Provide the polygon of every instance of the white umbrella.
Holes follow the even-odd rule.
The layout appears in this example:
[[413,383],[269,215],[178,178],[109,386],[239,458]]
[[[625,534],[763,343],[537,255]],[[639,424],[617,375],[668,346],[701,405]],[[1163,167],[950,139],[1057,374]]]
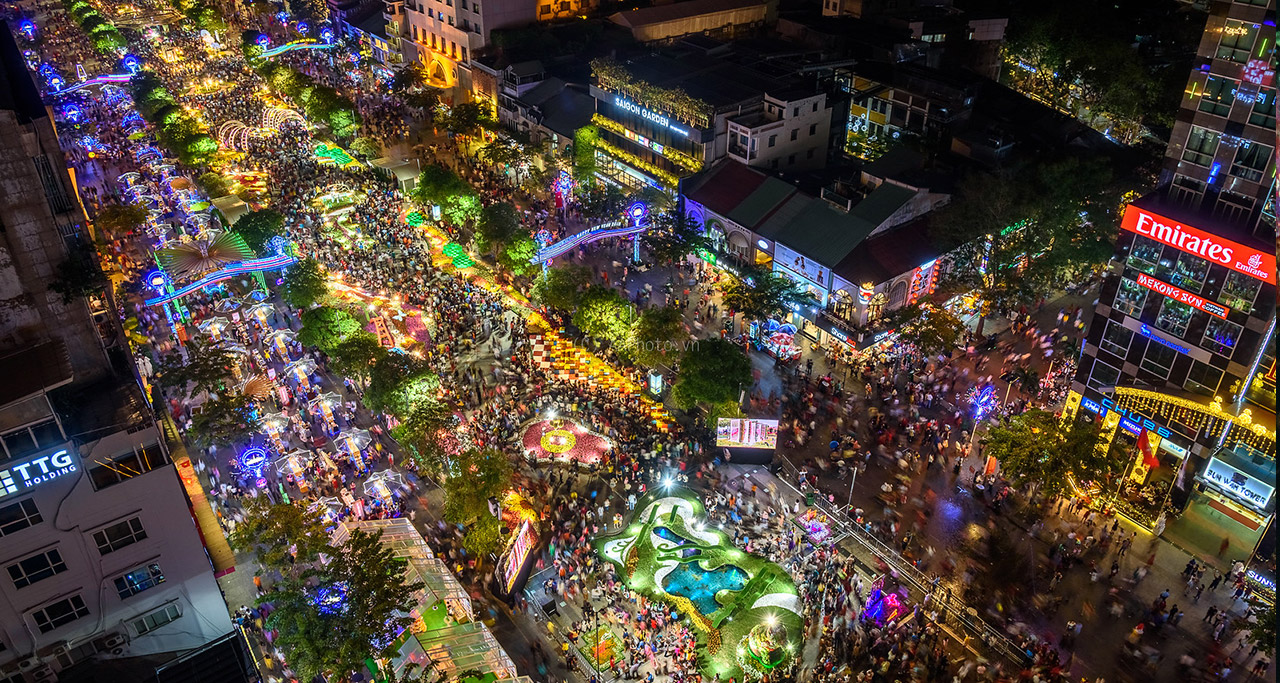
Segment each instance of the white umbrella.
[[404,480],[402,475],[392,470],[382,470],[370,476],[363,486],[365,495],[383,498],[390,498],[394,492],[404,485]]

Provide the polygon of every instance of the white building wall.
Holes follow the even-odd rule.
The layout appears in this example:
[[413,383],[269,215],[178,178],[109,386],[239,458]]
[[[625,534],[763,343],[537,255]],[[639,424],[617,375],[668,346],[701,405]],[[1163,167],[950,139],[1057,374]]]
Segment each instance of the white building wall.
[[[42,654],[55,669],[61,668],[52,654],[60,644],[73,649],[117,633],[126,637],[127,643],[97,656],[134,656],[193,649],[231,631],[233,627],[173,465],[168,465],[94,492],[87,472],[95,458],[105,458],[161,438],[152,427],[132,434],[122,432],[83,448],[84,458],[73,458],[76,470],[16,494],[0,496],[0,508],[28,500],[34,502],[43,521],[0,538],[0,564],[6,568],[23,558],[55,548],[68,569],[19,589],[6,571],[0,573],[0,633],[6,647],[0,654],[0,665]],[[89,614],[46,633],[40,633],[32,613],[73,594],[81,596]],[[102,555],[92,534],[104,527],[137,517],[147,538]],[[164,582],[122,600],[114,578],[154,563],[160,565]],[[174,604],[182,616],[147,633],[139,633],[135,621]],[[32,458],[21,458],[0,468],[10,470]]]

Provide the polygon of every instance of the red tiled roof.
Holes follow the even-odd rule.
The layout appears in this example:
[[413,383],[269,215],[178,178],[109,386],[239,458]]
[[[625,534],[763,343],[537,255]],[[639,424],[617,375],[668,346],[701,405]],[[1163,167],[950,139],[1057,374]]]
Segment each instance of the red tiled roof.
[[726,216],[736,208],[761,185],[767,180],[768,176],[737,162],[727,162],[714,169],[699,181],[694,189],[686,193],[686,197],[700,204],[716,214]]

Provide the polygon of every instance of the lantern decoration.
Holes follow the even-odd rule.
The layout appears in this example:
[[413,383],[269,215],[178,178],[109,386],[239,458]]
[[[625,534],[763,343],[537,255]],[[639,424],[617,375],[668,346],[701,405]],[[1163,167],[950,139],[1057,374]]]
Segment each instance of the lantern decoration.
[[865,283],[860,286],[858,296],[858,303],[861,305],[866,305],[871,302],[874,292],[874,287],[873,283]]

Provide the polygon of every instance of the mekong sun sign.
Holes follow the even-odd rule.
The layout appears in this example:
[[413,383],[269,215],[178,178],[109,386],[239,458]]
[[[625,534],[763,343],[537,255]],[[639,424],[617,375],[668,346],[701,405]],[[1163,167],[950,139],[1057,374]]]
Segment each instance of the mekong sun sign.
[[1276,259],[1274,254],[1260,251],[1183,224],[1130,204],[1125,210],[1121,228],[1140,234],[1180,250],[1226,266],[1235,271],[1271,284],[1277,284]]

